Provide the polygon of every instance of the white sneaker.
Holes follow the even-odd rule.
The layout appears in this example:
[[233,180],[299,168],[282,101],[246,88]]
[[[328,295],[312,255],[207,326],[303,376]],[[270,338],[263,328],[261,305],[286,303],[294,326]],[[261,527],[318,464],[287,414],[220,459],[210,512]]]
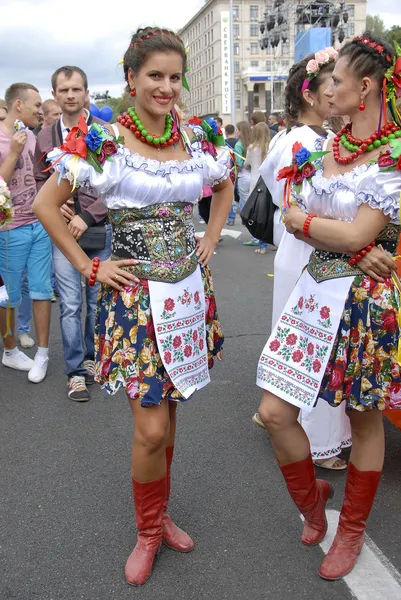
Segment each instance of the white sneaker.
[[7,367],[22,371],[30,371],[34,364],[34,361],[28,357],[24,352],[18,351],[18,353],[12,355],[8,355],[3,351],[2,364]]
[[48,356],[43,356],[36,354],[33,363],[33,365],[28,374],[28,380],[34,383],[38,383],[44,380],[47,371],[49,360]]
[[18,335],[19,342],[21,347],[24,348],[30,348],[34,346],[35,345],[35,341],[34,340],[30,335],[26,333],[23,333]]

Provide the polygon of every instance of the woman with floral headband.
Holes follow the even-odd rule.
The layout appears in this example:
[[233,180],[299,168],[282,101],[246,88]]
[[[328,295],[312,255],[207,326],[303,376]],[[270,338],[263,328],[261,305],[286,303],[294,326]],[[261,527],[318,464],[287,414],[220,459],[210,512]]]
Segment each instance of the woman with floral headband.
[[[328,100],[323,94],[329,83],[338,52],[329,47],[305,58],[291,68],[285,91],[285,111],[288,128],[286,132],[279,134],[272,140],[267,157],[260,170],[278,208],[275,215],[275,238],[281,238],[274,264],[274,277],[272,323],[275,325],[302,271],[308,262],[312,247],[287,232],[282,224],[282,202],[285,182],[276,180],[277,172],[292,160],[292,147],[295,141],[302,142],[304,146],[312,148],[319,145],[329,133],[322,127],[330,112]],[[342,449],[349,446],[351,434],[349,422],[344,407],[334,413],[326,403],[320,403],[313,413],[301,411],[300,420],[310,442],[313,460],[316,465],[326,469],[343,470],[347,467],[346,461],[339,457]],[[265,427],[257,412],[253,417],[253,423]]]
[[[401,387],[398,320],[399,316],[398,278],[391,276],[393,263],[384,250],[394,254],[399,235],[401,179],[401,120],[387,122],[386,100],[392,101],[401,84],[401,48],[398,59],[389,44],[366,34],[344,45],[340,52],[332,76],[332,81],[325,92],[333,115],[350,115],[351,120],[327,146],[327,151],[312,151],[295,142],[292,164],[280,170],[278,177],[285,181],[285,222],[286,230],[314,247],[308,266],[297,283],[276,324],[260,358],[258,369],[258,385],[264,389],[259,414],[270,435],[278,462],[293,501],[306,519],[301,541],[307,545],[319,545],[328,530],[324,507],[334,491],[328,482],[316,479],[308,440],[297,420],[300,408],[312,410],[317,401],[328,402],[333,408],[345,401],[351,423],[353,444],[347,476],[345,495],[335,539],[319,570],[320,577],[331,580],[340,579],[352,570],[363,547],[366,521],[372,508],[384,461],[384,436],[382,412],[385,408],[401,409]],[[383,261],[376,267],[381,277],[364,265],[369,277],[360,268],[361,260],[372,253],[375,245],[382,247]]]
[[[224,145],[224,137],[215,125],[193,118],[191,128],[183,128],[173,108],[184,85],[187,57],[183,41],[170,30],[147,27],[136,32],[124,57],[124,74],[136,106],[120,117],[118,125],[107,129],[94,125],[87,129],[83,121],[71,132],[63,146],[48,156],[57,172],[42,189],[35,202],[35,211],[55,243],[78,270],[93,282],[102,281],[96,328],[96,379],[111,395],[121,388],[126,389],[134,420],[134,435],[132,453],[132,481],[138,531],[137,543],[125,566],[126,581],[133,585],[142,585],[150,576],[154,559],[163,542],[175,551],[188,552],[194,548],[193,540],[174,524],[167,512],[175,435],[177,403],[185,400],[209,382],[209,370],[221,352],[223,339],[217,315],[210,272],[207,266],[215,248],[231,204],[233,188],[229,178],[229,156],[223,148],[216,152],[215,145]],[[90,261],[69,233],[58,210],[77,185],[90,185],[107,206],[113,230],[112,259],[106,262]],[[201,241],[195,237],[192,213],[204,185],[212,186],[213,194],[210,223]]]

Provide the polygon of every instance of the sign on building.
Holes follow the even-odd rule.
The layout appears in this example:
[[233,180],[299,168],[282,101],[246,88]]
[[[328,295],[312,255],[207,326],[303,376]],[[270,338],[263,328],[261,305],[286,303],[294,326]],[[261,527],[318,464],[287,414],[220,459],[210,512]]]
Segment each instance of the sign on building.
[[231,87],[232,83],[231,78],[231,32],[229,11],[221,11],[221,40],[222,48],[221,46],[222,62],[222,107],[221,114],[231,114]]

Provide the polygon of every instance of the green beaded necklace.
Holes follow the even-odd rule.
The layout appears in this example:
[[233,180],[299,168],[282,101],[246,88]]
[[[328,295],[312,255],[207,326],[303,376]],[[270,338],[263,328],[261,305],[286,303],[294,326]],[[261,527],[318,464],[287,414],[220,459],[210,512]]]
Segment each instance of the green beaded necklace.
[[158,137],[152,134],[147,130],[138,116],[134,108],[130,107],[127,112],[122,115],[118,120],[120,124],[130,129],[139,140],[151,146],[157,147],[159,149],[175,144],[180,140],[180,135],[178,131],[172,133],[173,121],[172,117],[170,113],[166,114],[165,119],[165,130],[162,136]]

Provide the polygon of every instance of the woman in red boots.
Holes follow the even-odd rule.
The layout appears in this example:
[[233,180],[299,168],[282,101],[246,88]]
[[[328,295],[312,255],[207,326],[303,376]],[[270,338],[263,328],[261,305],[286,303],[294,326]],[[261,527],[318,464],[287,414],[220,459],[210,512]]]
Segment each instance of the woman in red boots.
[[[229,176],[229,154],[225,149],[216,150],[215,145],[224,145],[224,138],[215,123],[193,118],[191,128],[182,127],[174,107],[179,98],[185,78],[187,56],[182,40],[170,30],[147,27],[134,33],[124,57],[124,74],[135,103],[114,127],[87,126],[84,121],[72,130],[61,148],[48,156],[57,172],[43,187],[35,202],[35,211],[55,243],[77,269],[92,282],[103,282],[99,299],[95,342],[96,350],[96,380],[111,394],[124,387],[129,399],[134,421],[134,435],[132,451],[132,481],[138,531],[137,543],[125,566],[126,581],[133,585],[142,585],[150,577],[154,559],[163,542],[175,551],[188,552],[195,548],[191,537],[175,525],[167,511],[175,436],[177,403],[185,400],[210,381],[209,371],[222,349],[223,338],[217,315],[211,275],[207,265],[217,244],[231,204],[233,189]],[[111,261],[89,260],[69,232],[59,210],[77,185],[89,185],[108,207],[113,233]],[[200,241],[195,236],[192,213],[204,186],[212,187],[211,219],[204,236]]]
[[[326,148],[328,153],[313,154],[300,144],[293,147],[293,162],[290,168],[281,170],[278,176],[292,184],[291,197],[297,206],[290,206],[289,184],[287,186],[285,224],[288,231],[314,247],[308,266],[296,285],[263,351],[258,368],[258,385],[264,389],[259,414],[269,432],[280,467],[292,499],[306,519],[301,541],[307,545],[319,545],[328,530],[324,507],[334,491],[328,482],[316,479],[308,439],[297,419],[300,408],[311,412],[317,402],[327,401],[333,408],[345,402],[352,429],[352,449],[343,504],[336,537],[319,570],[320,577],[331,580],[340,579],[352,570],[363,547],[366,521],[372,508],[384,461],[384,436],[382,412],[385,408],[400,409],[401,378],[398,351],[399,336],[398,317],[400,306],[396,280],[385,262],[389,258],[384,254],[380,277],[366,275],[357,265],[377,245],[394,255],[399,235],[401,179],[401,124],[398,113],[394,111],[395,121],[387,121],[386,99],[394,97],[401,85],[401,58],[395,56],[391,45],[366,33],[345,45],[341,50],[326,92],[333,115],[349,115],[351,120]],[[305,90],[319,71],[320,57],[316,56],[303,85]]]

